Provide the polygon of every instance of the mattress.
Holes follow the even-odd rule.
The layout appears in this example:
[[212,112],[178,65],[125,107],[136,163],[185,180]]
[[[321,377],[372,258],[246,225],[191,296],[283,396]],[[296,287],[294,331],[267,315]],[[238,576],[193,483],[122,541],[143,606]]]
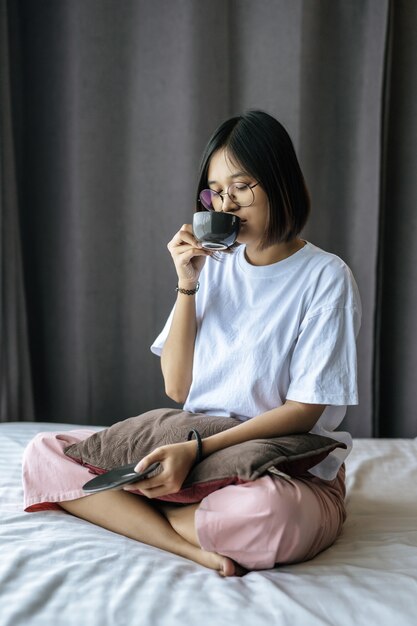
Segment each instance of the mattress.
[[181,558],[118,535],[60,511],[26,513],[22,511],[21,457],[27,442],[38,432],[74,429],[75,424],[3,423],[0,429],[0,626],[196,626],[212,625],[267,626],[416,626],[417,615],[417,439],[357,439],[347,462],[347,520],[342,534],[333,546],[308,562],[264,571],[251,572],[241,578],[222,578],[217,573]]

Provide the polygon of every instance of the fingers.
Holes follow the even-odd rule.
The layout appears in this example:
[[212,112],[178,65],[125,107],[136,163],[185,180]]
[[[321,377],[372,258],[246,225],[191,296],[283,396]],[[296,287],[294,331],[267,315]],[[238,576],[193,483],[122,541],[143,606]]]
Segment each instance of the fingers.
[[182,486],[171,479],[168,472],[162,472],[155,477],[148,479],[144,479],[135,483],[131,483],[123,487],[123,490],[128,491],[135,491],[139,490],[142,494],[149,498],[157,497],[178,492]]
[[[123,490],[128,491],[134,491],[139,490],[146,495],[151,492],[155,489],[160,489],[167,485],[164,483],[159,481],[157,484],[153,484],[156,477],[153,479],[146,479],[139,481],[135,483],[131,483],[123,487]],[[159,475],[158,478],[159,480]]]
[[190,442],[182,442],[157,448],[150,453],[139,462],[135,467],[135,471],[144,471],[158,461],[162,470],[157,475],[137,481],[123,487],[124,491],[134,491],[138,490],[147,497],[152,498],[174,493],[178,492],[181,488],[183,482],[193,463],[195,454],[194,448],[191,449]]
[[183,224],[180,230],[178,231],[167,245],[168,249],[172,254],[176,252],[191,249],[195,250],[195,256],[199,255],[204,256],[210,256],[212,251],[204,249],[194,236],[191,224]]
[[193,281],[197,281],[204,264],[206,257],[211,256],[211,251],[203,249],[200,243],[198,243],[192,232],[192,226],[185,223],[168,244],[167,247],[172,257],[178,276],[178,280]]
[[146,491],[150,491],[154,489],[163,487],[167,483],[163,476],[164,472],[163,472],[151,478],[145,478],[136,482],[127,484],[123,488],[123,490],[128,491],[132,491],[139,490],[142,492]]
[[150,489],[144,490],[140,488],[141,493],[147,498],[152,499],[168,495],[171,495],[178,492],[181,488],[169,488],[165,485],[161,486]]
[[185,267],[189,266],[193,258],[198,257],[206,257],[211,255],[211,252],[200,248],[185,247],[185,245],[182,250],[177,253],[176,258],[176,263],[177,267],[181,267],[185,268]]
[[[137,490],[141,491],[161,487],[167,482],[166,477],[167,473],[162,463],[165,456],[164,450],[161,448],[157,448],[146,456],[135,466],[134,471],[138,473],[141,473],[149,469],[153,471],[163,468],[156,475],[149,478],[143,478],[134,483],[130,483],[122,488],[127,491]],[[161,463],[159,469],[157,463]],[[152,465],[156,467],[152,470]]]
[[165,456],[164,451],[162,447],[158,447],[151,452],[140,460],[134,468],[134,472],[140,473],[144,471],[152,465],[162,461]]
[[197,249],[201,249],[201,244],[199,244],[194,236],[191,224],[184,224],[178,232],[174,236],[167,246],[171,253],[177,248],[183,246],[187,244],[193,248]]

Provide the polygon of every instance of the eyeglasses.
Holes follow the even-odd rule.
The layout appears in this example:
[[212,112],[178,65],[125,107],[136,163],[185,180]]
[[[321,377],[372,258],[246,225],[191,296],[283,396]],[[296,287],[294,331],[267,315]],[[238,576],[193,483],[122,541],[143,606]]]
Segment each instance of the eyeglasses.
[[247,207],[254,203],[254,195],[253,188],[257,186],[260,183],[258,182],[253,185],[249,185],[245,183],[234,183],[230,185],[225,193],[221,194],[210,189],[205,189],[200,192],[199,196],[199,200],[206,210],[211,211],[218,211],[222,210],[225,195],[228,195],[232,202],[241,207]]

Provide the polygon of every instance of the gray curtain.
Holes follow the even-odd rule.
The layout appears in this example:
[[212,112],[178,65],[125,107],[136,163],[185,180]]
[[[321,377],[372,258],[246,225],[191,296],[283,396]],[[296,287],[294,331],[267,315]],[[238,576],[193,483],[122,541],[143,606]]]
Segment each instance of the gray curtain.
[[175,274],[165,245],[182,224],[191,220],[199,157],[210,134],[223,119],[253,107],[263,109],[280,119],[291,134],[311,192],[313,209],[304,237],[343,258],[352,268],[362,296],[364,313],[359,342],[360,406],[349,408],[344,425],[356,436],[417,436],[417,419],[413,395],[417,353],[413,327],[417,311],[414,238],[417,230],[416,203],[417,83],[415,79],[417,4],[411,0],[107,0],[0,0],[2,37],[1,74],[1,282],[1,419],[47,421],[105,425],[172,402],[164,394],[158,359],[151,354],[148,347],[161,328],[174,301]]
[[13,420],[23,420],[30,421],[35,418],[28,337],[27,314],[22,258],[16,172],[16,162],[12,123],[11,52],[10,47],[6,3],[1,3],[0,8],[0,183],[0,421]]

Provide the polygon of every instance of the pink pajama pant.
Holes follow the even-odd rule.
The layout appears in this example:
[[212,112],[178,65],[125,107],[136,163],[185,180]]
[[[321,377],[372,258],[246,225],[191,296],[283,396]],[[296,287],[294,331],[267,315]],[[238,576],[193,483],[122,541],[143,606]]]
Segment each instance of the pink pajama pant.
[[[202,548],[227,556],[248,569],[269,569],[276,565],[300,562],[310,559],[334,543],[341,532],[346,515],[344,504],[345,488],[345,469],[343,465],[334,481],[325,481],[308,474],[293,480],[268,474],[252,482],[225,487],[205,497],[200,504],[195,517],[197,535]],[[31,512],[49,509],[60,509],[59,502],[76,499],[87,495],[81,486],[93,477],[89,470],[64,455],[64,448],[85,439],[95,432],[85,428],[61,433],[40,433],[26,446],[23,461],[24,511]]]

